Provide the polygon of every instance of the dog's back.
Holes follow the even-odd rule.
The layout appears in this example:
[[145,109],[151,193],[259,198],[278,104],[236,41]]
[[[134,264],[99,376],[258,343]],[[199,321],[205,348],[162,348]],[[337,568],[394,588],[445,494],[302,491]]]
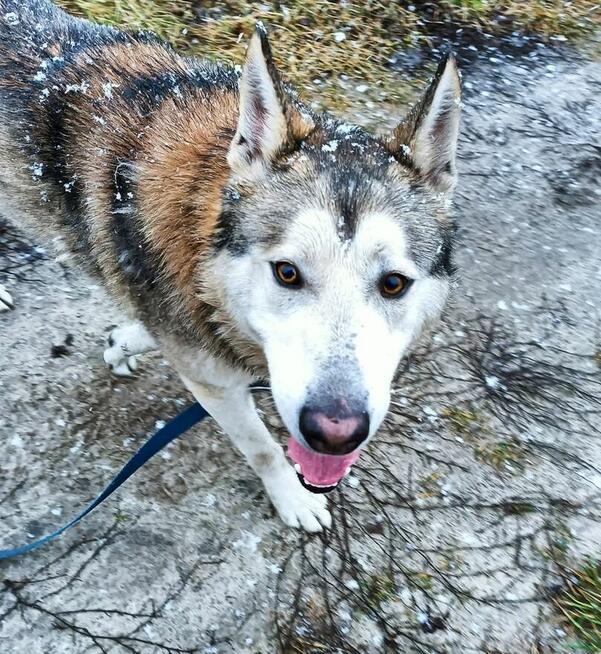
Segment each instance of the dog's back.
[[99,275],[116,295],[124,299],[165,298],[175,295],[174,284],[187,289],[196,262],[217,221],[221,190],[227,178],[226,150],[235,130],[237,106],[237,75],[233,69],[197,59],[181,57],[152,34],[125,32],[73,18],[46,0],[0,0],[0,208],[19,224],[30,224],[46,237],[66,238],[68,251],[75,251]]
[[67,134],[66,120],[70,105],[74,104],[76,93],[84,88],[81,84],[66,86],[65,79],[80,54],[90,47],[100,48],[123,39],[118,31],[74,19],[47,0],[0,0],[0,195],[2,210],[19,223],[36,228],[42,238],[47,236],[52,228],[62,223],[72,228],[59,235],[66,236],[76,250],[85,251],[86,244],[74,217],[80,210],[80,183],[70,184],[65,140],[75,135]]

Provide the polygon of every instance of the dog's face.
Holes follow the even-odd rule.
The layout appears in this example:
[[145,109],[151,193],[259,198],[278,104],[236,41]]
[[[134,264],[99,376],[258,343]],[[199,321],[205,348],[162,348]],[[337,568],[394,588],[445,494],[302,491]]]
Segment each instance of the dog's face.
[[253,38],[241,82],[241,110],[238,128],[228,156],[234,175],[225,195],[220,248],[214,264],[227,272],[226,299],[228,310],[240,330],[262,347],[268,364],[273,395],[280,415],[296,442],[290,449],[310,487],[334,486],[357,455],[355,451],[373,435],[385,417],[389,404],[391,382],[402,358],[426,322],[438,317],[449,291],[452,227],[447,217],[449,193],[454,184],[455,152],[458,125],[459,85],[453,60],[444,61],[421,103],[387,140],[375,138],[358,128],[328,119],[303,115],[284,92],[274,70],[263,34]]

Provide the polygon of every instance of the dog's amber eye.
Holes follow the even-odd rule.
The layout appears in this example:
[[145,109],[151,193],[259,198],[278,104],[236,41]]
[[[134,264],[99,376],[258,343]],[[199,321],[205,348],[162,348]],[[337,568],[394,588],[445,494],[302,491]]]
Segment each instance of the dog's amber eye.
[[302,281],[299,271],[294,265],[286,261],[281,261],[273,264],[274,273],[278,282],[288,287],[295,287],[297,288],[301,285]]
[[407,290],[411,283],[411,280],[399,273],[390,273],[383,276],[380,282],[380,291],[383,296],[389,298],[399,297],[403,292]]

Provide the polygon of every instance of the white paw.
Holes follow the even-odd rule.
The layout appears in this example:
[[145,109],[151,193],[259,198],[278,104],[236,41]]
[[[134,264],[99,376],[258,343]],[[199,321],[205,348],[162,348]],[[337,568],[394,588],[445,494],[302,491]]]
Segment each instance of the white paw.
[[14,303],[11,295],[6,289],[3,285],[0,285],[0,312],[6,311],[14,308]]
[[299,481],[294,470],[288,465],[276,474],[266,475],[263,479],[268,495],[284,523],[291,527],[304,529],[310,532],[318,532],[331,526],[331,515],[327,508],[327,500],[324,494],[314,494],[303,487]]
[[138,367],[136,357],[128,354],[119,342],[115,340],[111,334],[108,340],[109,347],[105,349],[103,356],[105,362],[113,374],[120,377],[133,377]]

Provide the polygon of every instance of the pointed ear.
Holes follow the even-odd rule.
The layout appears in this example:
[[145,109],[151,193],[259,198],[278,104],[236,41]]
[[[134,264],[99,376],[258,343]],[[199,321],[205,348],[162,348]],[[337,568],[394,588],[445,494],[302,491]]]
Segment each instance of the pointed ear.
[[460,107],[460,80],[454,56],[450,52],[441,61],[432,82],[419,102],[393,132],[387,142],[388,147],[398,158],[414,165],[426,183],[438,192],[447,192],[452,190],[456,182],[456,151],[459,127]]
[[292,104],[291,100],[284,87],[274,64],[265,28],[259,22],[250,41],[246,59],[239,84],[239,114],[237,130],[228,152],[228,162],[234,173],[242,177],[253,179],[260,177],[272,161],[282,152],[307,135],[314,126],[310,117],[300,113]]

